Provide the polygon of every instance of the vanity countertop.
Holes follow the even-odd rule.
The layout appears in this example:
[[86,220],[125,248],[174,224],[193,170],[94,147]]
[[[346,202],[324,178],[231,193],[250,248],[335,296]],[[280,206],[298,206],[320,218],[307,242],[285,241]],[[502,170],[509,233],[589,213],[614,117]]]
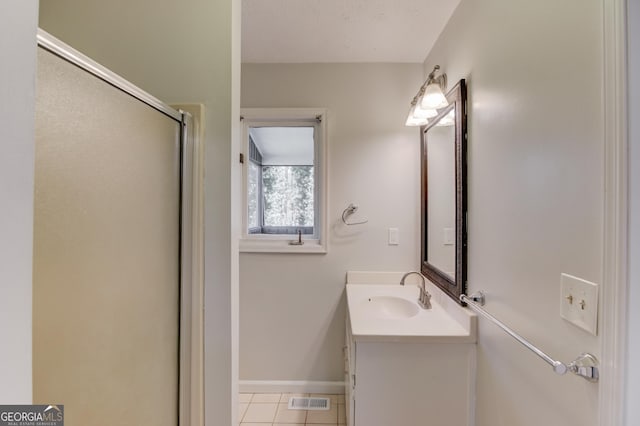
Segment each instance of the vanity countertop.
[[[349,321],[353,338],[357,341],[385,341],[408,342],[472,343],[476,341],[477,316],[453,302],[439,297],[431,297],[432,309],[422,309],[417,302],[419,290],[415,285],[384,284],[348,283],[346,289]],[[438,290],[430,284],[427,289],[433,295]]]

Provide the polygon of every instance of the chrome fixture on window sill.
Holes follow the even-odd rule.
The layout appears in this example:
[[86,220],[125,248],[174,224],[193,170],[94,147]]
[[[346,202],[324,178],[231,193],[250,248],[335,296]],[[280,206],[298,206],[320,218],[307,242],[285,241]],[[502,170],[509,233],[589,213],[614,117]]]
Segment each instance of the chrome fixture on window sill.
[[300,229],[299,228],[297,232],[298,236],[298,239],[289,241],[289,245],[304,245],[304,241],[302,241],[302,230]]
[[447,78],[445,72],[436,77],[436,72],[440,69],[440,65],[435,65],[433,71],[429,74],[427,78],[412,101],[405,126],[419,126],[426,125],[430,119],[438,115],[437,110],[449,106],[444,94],[447,84]]

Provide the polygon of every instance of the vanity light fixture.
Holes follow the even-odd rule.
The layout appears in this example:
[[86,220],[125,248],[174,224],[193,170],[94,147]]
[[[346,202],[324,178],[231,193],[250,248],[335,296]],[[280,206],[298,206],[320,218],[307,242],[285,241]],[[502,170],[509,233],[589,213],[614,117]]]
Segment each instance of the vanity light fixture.
[[437,116],[437,111],[434,109],[426,109],[422,108],[420,104],[418,95],[412,100],[411,105],[405,125],[408,126],[420,126],[428,124],[428,119]]
[[440,69],[440,65],[435,65],[433,71],[428,75],[427,79],[420,88],[418,92],[411,102],[411,105],[405,125],[408,126],[420,126],[428,124],[428,119],[434,117],[438,114],[436,110],[447,106],[448,103],[444,94],[444,90],[446,90],[447,79],[446,74],[442,73],[436,77],[436,72]]

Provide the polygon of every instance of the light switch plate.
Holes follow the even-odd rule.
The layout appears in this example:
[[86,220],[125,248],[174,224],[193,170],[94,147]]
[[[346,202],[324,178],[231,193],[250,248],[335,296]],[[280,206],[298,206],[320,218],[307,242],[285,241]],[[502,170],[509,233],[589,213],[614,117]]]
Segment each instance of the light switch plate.
[[389,228],[388,231],[388,244],[391,245],[399,245],[399,232],[398,228]]
[[453,228],[444,228],[443,231],[443,245],[454,245],[455,241],[455,229]]
[[568,274],[561,274],[561,305],[560,314],[562,318],[570,322],[580,328],[594,335],[597,335],[598,299],[598,285],[596,284]]

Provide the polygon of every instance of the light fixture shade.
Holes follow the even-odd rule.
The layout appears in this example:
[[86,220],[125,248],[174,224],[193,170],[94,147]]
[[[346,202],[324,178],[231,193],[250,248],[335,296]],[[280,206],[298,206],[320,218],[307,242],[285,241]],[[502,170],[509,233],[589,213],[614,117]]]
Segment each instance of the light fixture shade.
[[429,122],[428,121],[427,117],[420,117],[415,114],[417,104],[412,104],[412,105],[409,111],[407,119],[405,123],[405,126],[420,126],[425,125]]
[[408,116],[405,125],[408,126],[419,126],[428,125],[429,119],[438,116],[437,110],[448,106],[448,102],[443,92],[446,88],[447,80],[446,74],[442,73],[436,78],[436,74],[440,68],[440,65],[435,65],[432,71],[427,78],[412,101]]
[[420,102],[417,102],[413,111],[413,116],[417,118],[426,118],[428,119],[434,117],[438,115],[437,111],[434,109],[427,109],[423,108]]
[[440,119],[436,125],[437,126],[451,126],[455,125],[455,109],[452,109],[449,113]]
[[439,84],[435,82],[431,82],[433,83],[428,84],[425,90],[424,94],[420,100],[420,106],[424,109],[436,109],[446,107],[448,103],[444,94]]
[[421,119],[417,118],[410,116],[409,116],[405,122],[405,126],[422,126],[427,124],[428,122],[427,118]]

